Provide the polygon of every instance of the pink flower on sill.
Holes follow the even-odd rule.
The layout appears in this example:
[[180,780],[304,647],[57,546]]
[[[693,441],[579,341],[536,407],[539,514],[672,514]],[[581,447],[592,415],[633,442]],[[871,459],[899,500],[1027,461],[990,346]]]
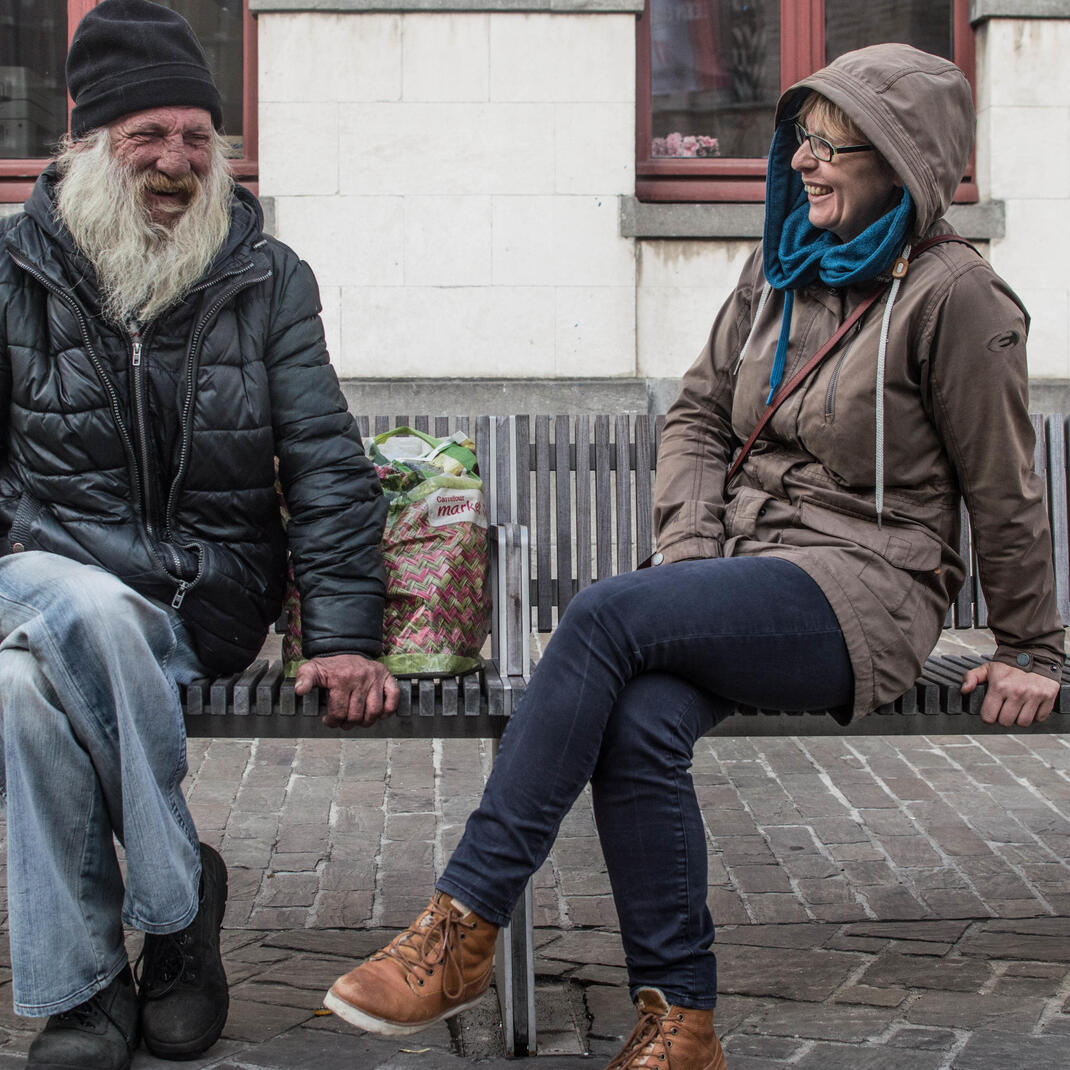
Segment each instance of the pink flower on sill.
[[703,135],[685,135],[674,131],[663,138],[652,138],[651,153],[653,157],[688,158],[707,158],[719,156],[719,144],[717,138]]

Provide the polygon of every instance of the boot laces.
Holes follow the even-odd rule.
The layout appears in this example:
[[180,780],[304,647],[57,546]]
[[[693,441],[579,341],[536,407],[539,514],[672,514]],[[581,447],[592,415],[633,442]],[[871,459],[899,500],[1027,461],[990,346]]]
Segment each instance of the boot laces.
[[673,1045],[670,1036],[676,1033],[676,1026],[669,1021],[669,1015],[653,1009],[641,1013],[639,1019],[618,1055],[609,1063],[605,1070],[626,1070],[630,1067],[663,1066],[668,1062],[667,1050]]
[[134,977],[143,998],[150,1000],[160,999],[169,994],[179,983],[195,984],[198,978],[197,959],[193,952],[191,932],[187,929],[177,933],[154,936],[147,940],[134,966]]
[[460,940],[464,938],[460,930],[474,930],[477,923],[467,921],[451,903],[447,907],[445,897],[440,897],[434,901],[407,930],[400,934],[375,957],[389,959],[401,965],[406,978],[421,988],[439,965],[444,967],[442,987],[443,995],[448,999],[455,999],[461,995],[464,985]]
[[103,1021],[109,1022],[124,1038],[129,1039],[126,1031],[103,1005],[103,997],[108,988],[105,988],[81,1004],[53,1016],[50,1020],[67,1028],[78,1029],[94,1029]]

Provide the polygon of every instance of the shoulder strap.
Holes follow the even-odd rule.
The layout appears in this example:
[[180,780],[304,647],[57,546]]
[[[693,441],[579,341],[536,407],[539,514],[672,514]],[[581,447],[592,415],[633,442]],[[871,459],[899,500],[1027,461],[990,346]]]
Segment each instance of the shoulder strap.
[[[735,458],[726,476],[725,483],[726,487],[738,471],[747,455],[773,415],[786,399],[810,374],[825,358],[851,328],[875,302],[887,288],[886,284],[874,291],[861,302],[835,332],[777,392],[768,404],[757,424]],[[893,264],[892,277],[902,279],[907,273],[909,265],[917,256],[938,244],[946,242],[962,243],[974,248],[970,242],[954,234],[942,234],[920,241],[911,251],[908,257],[900,257]]]

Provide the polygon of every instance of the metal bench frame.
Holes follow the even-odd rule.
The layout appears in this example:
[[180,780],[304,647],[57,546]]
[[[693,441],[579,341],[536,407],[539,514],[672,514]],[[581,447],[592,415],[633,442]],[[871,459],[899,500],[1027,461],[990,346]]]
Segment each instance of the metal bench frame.
[[[473,436],[486,487],[493,600],[491,652],[481,672],[458,678],[404,681],[398,715],[361,732],[369,737],[498,739],[530,676],[530,631],[550,632],[574,594],[594,581],[633,568],[652,552],[653,479],[664,417],[630,416],[515,416],[505,417],[380,417],[358,419],[365,435],[405,424],[442,438],[460,428]],[[844,729],[822,710],[802,713],[741,708],[714,729],[713,735],[868,735],[981,733],[1003,730],[980,722],[981,689],[966,697],[958,691],[962,672],[982,659],[968,656],[929,657],[917,682],[902,697]],[[194,682],[184,693],[186,727],[190,737],[306,737],[338,735],[321,724],[325,695],[296,696],[279,663],[258,661],[236,676]],[[536,1038],[531,884],[499,941],[497,985],[509,1054],[535,1054]],[[1037,439],[1035,467],[1044,479],[1052,528],[1058,603],[1064,619],[1070,622],[1070,537],[1068,533],[1068,417],[1033,416]],[[945,623],[948,629],[986,627],[987,615],[964,509],[960,549],[969,575]],[[1070,672],[1065,670],[1055,714],[1036,731],[1065,731],[1070,711]]]

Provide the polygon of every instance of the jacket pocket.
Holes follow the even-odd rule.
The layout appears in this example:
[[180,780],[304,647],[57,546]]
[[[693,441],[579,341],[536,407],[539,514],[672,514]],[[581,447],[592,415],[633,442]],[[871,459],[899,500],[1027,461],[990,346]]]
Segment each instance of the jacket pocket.
[[876,553],[893,566],[912,572],[932,571],[941,565],[942,555],[941,544],[937,538],[920,528],[886,524],[879,528],[875,521],[822,508],[811,503],[803,503],[800,513],[800,520],[803,526],[858,545]]

